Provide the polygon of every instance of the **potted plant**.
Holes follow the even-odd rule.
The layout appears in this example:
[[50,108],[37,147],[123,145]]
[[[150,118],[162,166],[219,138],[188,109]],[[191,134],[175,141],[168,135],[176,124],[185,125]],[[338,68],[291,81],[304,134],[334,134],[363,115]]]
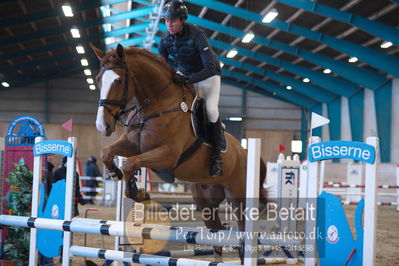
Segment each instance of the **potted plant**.
[[[6,207],[10,215],[25,216],[30,216],[31,210],[32,190],[31,192],[33,175],[25,163],[22,157],[20,162],[14,164],[14,169],[9,172],[7,181],[11,185],[6,198]],[[30,230],[29,228],[21,227],[7,227],[7,231],[8,235],[4,244],[3,251],[7,259],[13,261],[18,266],[26,265],[29,260]]]

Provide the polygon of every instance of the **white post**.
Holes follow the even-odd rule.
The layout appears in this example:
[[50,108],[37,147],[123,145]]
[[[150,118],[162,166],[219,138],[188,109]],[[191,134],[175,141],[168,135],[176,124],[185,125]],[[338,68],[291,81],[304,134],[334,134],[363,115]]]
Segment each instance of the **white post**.
[[307,185],[308,171],[308,161],[306,160],[300,164],[299,189],[299,205],[301,208],[305,208],[306,201],[307,189],[308,183]]
[[[245,232],[259,232],[259,210],[258,206],[259,200],[259,192],[260,186],[259,182],[260,166],[260,158],[261,140],[257,139],[250,138],[248,141],[247,173],[246,192],[246,206],[247,210],[258,210],[258,215],[255,220],[254,218],[247,214],[248,218],[245,222]],[[245,243],[244,264],[246,266],[253,266],[257,265],[257,244],[258,240],[257,236],[253,237],[246,235]],[[252,213],[251,211],[248,213]]]
[[[34,157],[33,181],[32,186],[32,198],[31,213],[31,217],[37,218],[38,213],[39,197],[39,185],[42,173],[42,156],[38,156]],[[30,266],[37,266],[37,254],[36,250],[37,244],[37,228],[30,228],[30,240],[29,263]],[[35,137],[35,143],[43,141],[43,137]]]
[[[399,165],[398,163],[396,166],[396,186],[398,186],[399,187]],[[396,210],[399,211],[399,188],[396,191],[397,191],[396,200],[397,198],[397,206]]]
[[377,137],[367,137],[367,144],[371,145],[375,147],[375,159],[374,164],[366,164],[365,177],[365,195],[364,228],[363,259],[363,266],[369,266],[375,265],[376,239],[376,235],[377,199],[376,201],[377,194],[376,177],[377,167],[379,156],[379,141]]
[[[315,215],[315,213],[317,209],[318,183],[318,176],[319,162],[308,162],[308,166],[307,187],[302,189],[306,189],[306,204],[305,208],[311,207],[316,209],[313,211]],[[316,265],[316,250],[317,246],[316,243],[316,239],[311,239],[306,236],[313,235],[310,233],[316,230],[316,221],[311,221],[312,218],[316,219],[316,216],[313,217],[307,217],[305,223],[305,246],[308,251],[305,251],[304,264],[306,266],[312,266]],[[309,140],[309,145],[320,142],[320,137],[313,136]],[[306,211],[310,213],[310,211],[305,209]]]
[[[121,207],[122,209],[123,191],[123,180],[121,180],[116,182],[117,184],[117,193],[116,212],[116,221],[122,221],[122,212]],[[119,251],[120,241],[120,237],[116,236],[115,237],[114,250],[117,251]],[[119,262],[115,261],[113,262],[113,266],[118,266]]]
[[[116,197],[116,221],[122,221],[123,215],[123,210],[122,212],[123,206],[123,198],[124,182],[125,181],[121,180],[116,182],[117,186]],[[119,236],[115,236],[114,250],[119,251],[120,243],[121,243],[121,239]],[[119,156],[117,158],[117,167],[120,168],[123,166],[124,161],[125,157]],[[112,266],[117,266],[120,264],[116,261],[114,261]]]
[[[347,183],[350,184],[363,185],[363,171],[362,164],[356,164],[351,162],[347,164]],[[346,189],[346,192],[349,192],[347,196],[346,197],[346,202],[359,202],[361,199],[361,195],[362,189],[360,188],[352,188],[350,187]]]
[[282,165],[283,161],[285,158],[284,154],[280,153],[277,160],[277,194],[276,192],[277,198],[277,202],[281,207],[281,200],[282,194],[281,196],[281,191],[282,183],[281,185],[282,175]]
[[278,182],[277,173],[277,163],[273,162],[267,162],[267,170],[266,179],[264,185],[263,185],[268,192],[268,198],[273,200],[273,201],[277,199]]
[[[75,171],[76,151],[76,137],[69,137],[68,142],[72,144],[72,156],[67,159],[66,187],[65,207],[64,220],[71,221],[73,212],[75,191],[74,190],[74,175]],[[70,257],[69,250],[71,245],[72,237],[71,232],[65,231],[63,237],[63,249],[62,266],[70,266]]]
[[325,161],[321,161],[320,163],[319,180],[319,185],[318,194],[316,195],[320,195],[322,193],[323,189],[324,182],[325,176]]

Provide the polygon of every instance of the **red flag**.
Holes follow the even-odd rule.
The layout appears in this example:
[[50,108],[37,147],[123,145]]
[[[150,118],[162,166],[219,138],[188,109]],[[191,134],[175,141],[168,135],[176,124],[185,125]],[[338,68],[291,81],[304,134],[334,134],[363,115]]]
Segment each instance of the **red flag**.
[[72,132],[73,126],[73,120],[71,119],[67,121],[61,126],[67,130],[67,131]]
[[285,149],[285,147],[283,145],[279,144],[279,151],[280,153],[284,151]]

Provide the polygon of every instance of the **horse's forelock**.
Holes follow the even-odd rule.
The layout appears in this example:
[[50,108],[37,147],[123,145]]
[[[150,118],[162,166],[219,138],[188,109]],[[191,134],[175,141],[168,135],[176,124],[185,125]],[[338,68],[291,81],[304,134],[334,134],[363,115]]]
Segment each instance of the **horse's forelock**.
[[111,51],[105,55],[101,61],[101,66],[105,66],[106,64],[115,65],[122,65],[124,64],[116,55],[115,51],[113,50]]

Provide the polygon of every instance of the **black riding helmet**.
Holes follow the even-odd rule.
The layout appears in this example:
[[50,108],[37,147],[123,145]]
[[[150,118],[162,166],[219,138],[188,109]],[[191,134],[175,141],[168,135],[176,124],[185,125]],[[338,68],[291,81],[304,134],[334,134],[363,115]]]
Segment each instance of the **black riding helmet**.
[[162,18],[167,18],[171,19],[182,18],[187,19],[188,15],[188,10],[186,6],[184,5],[183,1],[179,0],[173,0],[169,2],[163,7],[162,14]]

